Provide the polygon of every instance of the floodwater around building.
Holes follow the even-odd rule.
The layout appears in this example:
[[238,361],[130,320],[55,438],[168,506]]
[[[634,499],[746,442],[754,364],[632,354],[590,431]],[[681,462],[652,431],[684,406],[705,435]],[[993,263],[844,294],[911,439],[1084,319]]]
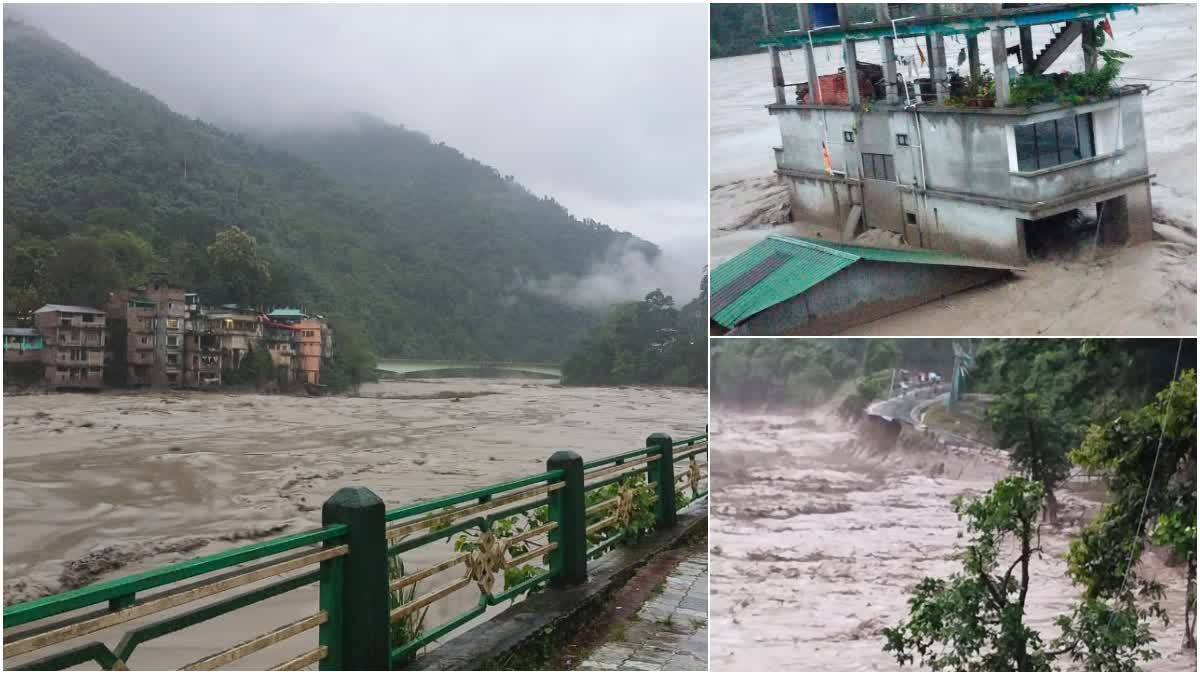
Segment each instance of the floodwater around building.
[[[896,661],[882,650],[881,630],[906,618],[909,593],[924,576],[946,577],[960,566],[953,558],[961,526],[950,504],[954,496],[980,494],[1008,473],[1003,458],[976,452],[911,447],[883,452],[865,450],[851,427],[820,410],[792,415],[744,414],[713,410],[714,471],[710,528],[710,663],[713,670],[844,671],[897,670]],[[1098,490],[1074,483],[1059,496],[1062,530],[1043,525],[1040,542],[1047,553],[1033,562],[1028,609],[1030,623],[1048,639],[1058,635],[1052,618],[1067,611],[1079,594],[1069,581],[1063,556],[1070,538],[1098,507]],[[1195,654],[1182,650],[1185,572],[1152,559],[1139,570],[1168,587],[1164,603],[1172,620],[1169,628],[1156,621],[1151,624],[1160,658],[1144,665],[1147,671],[1195,671]]]
[[[565,388],[545,379],[451,378],[365,384],[358,397],[309,397],[181,392],[26,395],[4,397],[4,541],[5,603],[11,603],[225,549],[266,537],[318,527],[322,502],[342,486],[363,485],[377,492],[390,508],[544,470],[546,458],[559,449],[572,449],[589,459],[642,447],[647,435],[660,430],[681,438],[704,432],[707,404],[704,390],[642,387]],[[131,663],[136,668],[174,668],[314,611],[316,587],[308,587],[139,647]],[[294,643],[238,662],[244,668],[265,668],[296,652]],[[406,555],[406,563],[419,567],[444,558],[448,547],[424,547]],[[105,631],[94,636],[113,645],[122,631]],[[451,610],[434,607],[430,622]]]
[[[1133,54],[1122,70],[1122,84],[1147,84],[1151,88],[1143,102],[1152,184],[1156,241],[1140,246],[1102,249],[1094,258],[1090,233],[1064,245],[1049,256],[1033,260],[1013,279],[968,291],[852,329],[853,334],[876,335],[1191,334],[1196,328],[1196,6],[1162,4],[1121,15],[1112,23],[1115,37],[1107,46]],[[716,265],[760,241],[768,233],[810,236],[838,236],[800,223],[789,223],[788,192],[773,176],[775,165],[772,148],[780,143],[778,123],[764,108],[772,99],[769,61],[766,52],[711,61],[711,262]],[[785,82],[806,80],[801,50],[781,54]],[[842,60],[836,47],[815,49],[816,65],[821,74],[835,73]],[[878,44],[865,41],[859,45],[858,60],[879,63]],[[1060,59],[1062,69],[1079,70],[1082,50],[1072,49]],[[913,39],[896,42],[897,55],[916,57]],[[1034,44],[1043,45],[1050,39],[1049,26],[1034,27]],[[963,45],[951,38],[946,45],[951,61]],[[980,36],[980,53],[990,54],[990,43],[986,34]],[[868,231],[868,242],[895,243],[879,241],[879,232]]]

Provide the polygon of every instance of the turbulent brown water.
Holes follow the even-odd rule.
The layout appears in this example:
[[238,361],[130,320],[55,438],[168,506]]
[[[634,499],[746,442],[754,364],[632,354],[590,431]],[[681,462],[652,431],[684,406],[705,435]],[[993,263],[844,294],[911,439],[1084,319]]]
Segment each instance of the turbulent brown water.
[[[710,524],[710,661],[714,670],[844,671],[897,670],[896,661],[882,650],[881,628],[894,625],[907,615],[907,600],[913,587],[925,576],[947,576],[960,566],[953,558],[960,528],[950,502],[955,496],[980,494],[1008,472],[1002,458],[905,443],[889,451],[866,450],[853,430],[822,414],[792,416],[736,414],[713,409],[714,475]],[[1060,496],[1061,530],[1043,525],[1040,539],[1047,553],[1033,564],[1028,609],[1031,624],[1048,639],[1057,635],[1052,618],[1068,611],[1078,594],[1066,575],[1064,556],[1070,538],[1097,507],[1103,492],[1093,486],[1074,484]],[[1148,670],[1195,670],[1194,652],[1182,652],[1184,575],[1154,559],[1139,570],[1167,585],[1167,607],[1173,621],[1169,628],[1153,623],[1160,658],[1144,666]]]
[[[364,386],[360,397],[315,398],[207,393],[121,393],[6,396],[4,402],[4,588],[6,605],[265,538],[320,526],[320,504],[341,486],[362,485],[371,488],[393,507],[544,470],[545,459],[558,449],[573,449],[589,459],[641,447],[649,433],[663,431],[681,438],[704,430],[707,400],[703,391],[668,388],[564,388],[542,379],[457,379],[393,382]],[[131,664],[138,668],[173,668],[316,611],[315,587],[308,587],[138,647]],[[315,644],[315,630],[237,664],[248,669],[268,667]],[[475,598],[465,591],[434,607],[430,622],[465,609]],[[419,548],[405,562],[418,567],[444,558],[448,546]],[[124,629],[92,635],[114,647]]]

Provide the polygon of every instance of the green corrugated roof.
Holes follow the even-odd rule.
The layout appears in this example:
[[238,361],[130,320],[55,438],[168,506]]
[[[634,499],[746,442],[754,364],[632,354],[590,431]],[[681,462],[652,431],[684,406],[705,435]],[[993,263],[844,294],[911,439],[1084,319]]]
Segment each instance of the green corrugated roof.
[[835,249],[864,259],[883,262],[908,263],[981,267],[1004,269],[1015,269],[1011,265],[975,259],[956,253],[924,249],[901,249],[872,247],[817,239],[780,237],[794,241],[803,241],[823,247]]
[[798,295],[861,259],[881,262],[1014,269],[1008,265],[972,259],[959,254],[925,249],[897,249],[870,247],[824,240],[770,235],[762,241],[713,269],[710,279],[711,296],[714,310],[713,320],[729,329],[760,311]]
[[293,308],[281,308],[270,311],[269,316],[294,317],[298,317],[302,318],[306,315],[299,309]]
[[714,314],[713,319],[727,328],[731,328],[755,313],[786,300],[808,289],[858,260],[858,256],[801,240],[773,235],[715,268],[711,276],[711,292],[714,297],[727,287],[775,254],[787,256],[788,260],[771,271]]

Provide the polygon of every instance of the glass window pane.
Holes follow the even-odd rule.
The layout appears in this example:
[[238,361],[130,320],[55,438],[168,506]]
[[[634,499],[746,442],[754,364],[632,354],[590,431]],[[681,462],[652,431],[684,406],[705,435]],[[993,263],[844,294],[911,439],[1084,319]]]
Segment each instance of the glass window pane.
[[1035,133],[1033,125],[1021,125],[1014,128],[1018,161],[1018,170],[1024,172],[1037,170]]
[[862,156],[863,172],[864,178],[874,178],[873,167],[873,162],[869,153],[863,153]]
[[1092,117],[1091,112],[1076,116],[1077,126],[1077,134],[1079,143],[1081,158],[1092,158],[1095,154],[1092,130]]
[[874,169],[875,178],[879,180],[884,180],[886,176],[885,168],[882,159],[882,155],[873,153]]
[[885,179],[891,181],[896,181],[894,169],[893,155],[884,155],[885,169]]
[[1037,138],[1038,158],[1038,168],[1043,169],[1055,166],[1060,162],[1057,147],[1057,133],[1055,120],[1034,124]]
[[1066,163],[1076,161],[1082,159],[1079,149],[1079,145],[1076,130],[1075,117],[1057,120],[1059,159],[1060,163]]

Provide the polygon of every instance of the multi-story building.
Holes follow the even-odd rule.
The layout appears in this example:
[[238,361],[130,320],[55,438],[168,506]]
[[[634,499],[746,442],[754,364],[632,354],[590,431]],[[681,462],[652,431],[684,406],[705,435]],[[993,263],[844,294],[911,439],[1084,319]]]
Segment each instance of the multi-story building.
[[276,379],[279,384],[285,386],[299,380],[299,333],[293,325],[273,319],[268,316],[263,318],[263,338],[271,357],[275,369]]
[[[1095,216],[1097,235],[1106,241],[1139,243],[1152,237],[1150,183],[1142,105],[1145,86],[1113,86],[1109,91],[1016,101],[1012,84],[1018,75],[1045,83],[1066,82],[1064,74],[1046,74],[1071,45],[1082,43],[1083,71],[1102,76],[1098,60],[1114,55],[1096,47],[1106,15],[1135,8],[1129,4],[954,5],[966,14],[949,13],[950,5],[838,5],[834,15],[830,5],[799,4],[799,30],[769,36],[761,43],[769,49],[776,100],[767,109],[778,120],[782,143],[776,150],[777,173],[790,190],[793,221],[836,228],[847,242],[868,227],[891,231],[910,244],[1019,266],[1027,259],[1032,241],[1053,231],[1058,217],[1078,211]],[[896,48],[915,40],[929,71],[905,79],[897,68]],[[806,83],[785,83],[778,51],[799,48],[808,76]],[[818,76],[814,49],[833,47],[841,54],[842,72]],[[947,37],[966,42],[957,62],[966,64],[961,75],[946,66]],[[881,65],[862,63],[856,47],[864,43],[879,50]],[[982,71],[980,40],[989,45],[991,74]],[[1048,37],[1040,51],[1034,47],[1035,27]]]
[[183,386],[190,388],[203,388],[219,386],[222,381],[222,365],[220,339],[214,328],[214,320],[210,317],[207,309],[200,305],[198,294],[190,293],[185,296],[186,316],[184,320]]
[[110,294],[108,314],[110,340],[109,351],[110,362],[116,371],[124,371],[126,386],[183,387],[184,353],[184,327],[186,315],[185,290],[170,286],[164,275],[155,274],[147,285],[116,291]]
[[263,326],[260,315],[256,310],[228,304],[208,311],[209,324],[213,333],[218,338],[222,367],[232,369],[238,368],[243,358],[260,343],[263,337]]
[[301,377],[306,384],[320,384],[320,373],[322,360],[330,357],[332,348],[332,333],[322,316],[307,316],[302,310],[293,308],[282,308],[271,311],[268,316],[270,320],[291,326],[295,332],[298,346],[298,367]]
[[89,307],[47,304],[34,312],[34,323],[44,342],[44,346],[41,351],[42,361],[45,365],[44,378],[48,385],[57,388],[100,388],[103,384],[106,336],[105,312]]

